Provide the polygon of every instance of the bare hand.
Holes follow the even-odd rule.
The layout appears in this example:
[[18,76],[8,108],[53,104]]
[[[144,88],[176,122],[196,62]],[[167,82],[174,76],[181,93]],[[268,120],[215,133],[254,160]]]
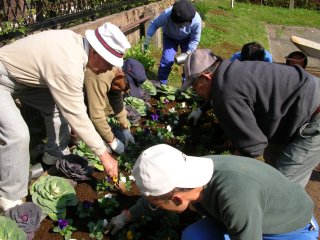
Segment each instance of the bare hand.
[[103,165],[106,172],[110,177],[114,177],[118,178],[118,161],[112,158],[108,152],[107,151],[98,157],[100,158],[102,165]]

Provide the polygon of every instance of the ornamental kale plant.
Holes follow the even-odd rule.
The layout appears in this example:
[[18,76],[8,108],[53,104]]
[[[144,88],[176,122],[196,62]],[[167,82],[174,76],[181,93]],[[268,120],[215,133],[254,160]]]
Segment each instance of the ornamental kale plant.
[[[35,231],[40,227],[40,222],[42,211],[40,207],[35,204],[31,202],[27,202],[9,209],[6,213],[6,215],[16,222],[18,227],[24,231],[28,237],[29,240],[32,240],[34,236]],[[1,236],[0,239],[2,239]]]
[[17,223],[13,220],[9,218],[4,216],[0,216],[0,239],[3,240],[26,240],[27,238],[27,237],[23,230],[18,227]]
[[147,80],[141,84],[141,88],[147,91],[151,96],[155,96],[157,94],[157,90],[153,83],[149,80]]
[[84,158],[74,154],[71,154],[64,156],[57,161],[56,164],[56,168],[63,173],[66,177],[71,179],[75,181],[79,181],[90,180],[90,175],[92,174],[93,170],[92,168],[88,166],[88,160]]
[[71,226],[73,222],[71,219],[65,220],[67,219],[59,219],[58,222],[58,226],[56,226],[53,228],[53,232],[59,233],[60,235],[64,236],[64,239],[66,240],[70,240],[71,238],[72,233],[78,229],[72,226]]
[[40,206],[43,212],[49,215],[52,220],[56,220],[65,218],[66,214],[66,206],[73,206],[77,205],[77,201],[76,194],[74,187],[71,185],[69,181],[64,178],[60,177],[52,176],[42,176],[35,182],[34,182],[30,188],[30,193],[32,197],[32,201],[39,206]]
[[134,97],[127,97],[123,99],[126,105],[128,105],[132,106],[140,115],[141,116],[146,116],[147,108],[147,107],[144,101],[141,99]]
[[74,154],[84,157],[89,160],[89,166],[93,166],[99,170],[102,171],[104,170],[99,158],[96,154],[92,152],[92,151],[83,141],[79,141],[75,149],[74,147],[73,154]]

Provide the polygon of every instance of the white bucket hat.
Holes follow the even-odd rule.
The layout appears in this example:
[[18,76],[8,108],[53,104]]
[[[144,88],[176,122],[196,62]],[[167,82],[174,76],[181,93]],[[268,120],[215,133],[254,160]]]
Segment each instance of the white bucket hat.
[[212,177],[214,169],[214,165],[212,159],[201,157],[194,157],[185,155],[180,151],[166,144],[161,144],[150,147],[141,153],[136,162],[132,171],[132,174],[135,179],[135,183],[142,194],[146,196],[159,196],[168,193],[177,187],[182,188],[194,188],[206,185]]
[[123,63],[123,55],[127,49],[132,48],[126,37],[120,29],[116,26],[111,23],[107,22],[95,30],[86,30],[85,35],[90,44],[100,56],[104,58],[108,62],[113,65],[118,67],[122,67]]

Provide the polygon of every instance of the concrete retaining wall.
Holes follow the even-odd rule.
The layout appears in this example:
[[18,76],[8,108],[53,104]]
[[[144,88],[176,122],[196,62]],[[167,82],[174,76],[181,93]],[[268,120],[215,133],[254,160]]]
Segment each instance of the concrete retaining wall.
[[[121,29],[126,29],[128,25],[135,25],[128,30],[124,32],[127,37],[129,41],[132,45],[136,44],[144,35],[150,22],[154,17],[158,15],[165,9],[173,4],[176,0],[162,0],[162,1],[146,5],[131,9],[130,10],[100,18],[90,22],[75,26],[70,29],[84,36],[85,30],[90,29],[94,29],[100,26],[106,22],[110,22],[116,25]],[[161,33],[161,29],[158,30],[152,38],[152,43],[156,45],[160,47],[162,38]],[[151,18],[147,22],[136,25],[134,23],[148,16]]]

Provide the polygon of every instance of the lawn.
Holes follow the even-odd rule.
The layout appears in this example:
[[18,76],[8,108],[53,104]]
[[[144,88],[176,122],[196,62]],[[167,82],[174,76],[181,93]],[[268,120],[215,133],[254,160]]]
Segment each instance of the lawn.
[[[199,48],[208,48],[218,55],[224,58],[229,58],[235,52],[241,50],[242,45],[248,42],[255,41],[261,43],[267,49],[269,49],[268,35],[266,29],[266,24],[277,25],[298,26],[311,27],[320,27],[320,20],[319,11],[302,9],[294,9],[271,7],[236,2],[233,9],[230,5],[230,1],[224,0],[198,0],[194,2],[200,13],[205,12],[205,19]],[[178,87],[181,83],[180,75],[182,70],[180,66],[174,65],[172,72],[169,77],[169,84]],[[155,65],[150,74],[153,79],[156,75],[157,69],[161,54],[161,49],[151,48],[151,54],[156,61]]]

